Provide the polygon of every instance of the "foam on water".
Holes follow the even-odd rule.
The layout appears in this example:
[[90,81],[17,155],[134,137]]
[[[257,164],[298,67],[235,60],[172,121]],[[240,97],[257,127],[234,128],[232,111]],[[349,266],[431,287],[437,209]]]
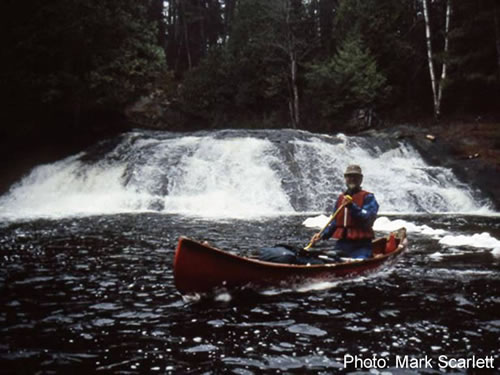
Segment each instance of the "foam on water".
[[374,192],[383,211],[400,213],[441,212],[491,213],[485,200],[478,199],[466,185],[460,183],[449,169],[428,166],[415,149],[406,143],[369,138],[317,135],[302,131],[282,130],[253,132],[244,130],[196,133],[190,135],[135,131],[123,135],[110,144],[104,142],[84,152],[51,164],[38,166],[0,198],[0,217],[4,219],[31,219],[41,217],[56,218],[79,215],[95,215],[152,211],[218,219],[233,218],[251,219],[268,216],[330,211],[337,194],[344,189],[343,171],[346,165],[354,161],[362,166],[364,173],[364,188]]
[[[427,225],[418,225],[409,221],[400,219],[392,220],[384,216],[376,219],[373,226],[374,231],[389,232],[397,230],[400,228],[405,227],[408,233],[414,233],[432,237],[437,240],[441,244],[449,247],[468,246],[478,248],[492,249],[492,253],[496,255],[500,253],[500,241],[486,232],[469,235],[455,234],[452,232],[441,229],[435,229]],[[327,224],[329,218],[323,214],[318,216],[311,217],[304,220],[303,225],[307,227],[321,229]],[[440,258],[444,255],[438,252],[432,255],[436,258]]]
[[[306,140],[296,140],[292,142],[295,147],[295,158],[303,179],[314,183],[305,185],[302,189],[304,195],[318,201],[331,199],[332,192],[338,192],[344,189],[343,173],[345,166],[351,164],[355,161],[362,167],[364,175],[363,187],[369,191],[375,192],[377,200],[384,212],[410,213],[419,212],[491,212],[488,208],[478,203],[469,189],[458,181],[450,169],[428,166],[418,152],[407,143],[400,143],[395,147],[383,145],[387,150],[371,144],[369,139],[362,139],[358,137],[348,137],[339,133],[336,143],[328,142],[323,138],[313,137]],[[309,207],[316,207],[311,202]]]
[[[431,236],[440,236],[448,232],[441,229],[434,229],[426,225],[422,225],[420,226],[408,221],[400,219],[392,220],[384,216],[383,216],[376,219],[373,226],[373,230],[388,232],[397,230],[403,227],[405,227],[409,233],[419,233]],[[323,228],[327,223],[330,218],[324,215],[319,215],[319,216],[307,218],[303,223],[304,226],[318,229]]]
[[0,205],[1,215],[6,218],[33,217],[62,217],[68,215],[110,214],[124,212],[131,212],[141,208],[146,197],[124,186],[121,181],[121,177],[124,173],[125,165],[105,165],[101,163],[91,166],[84,165],[79,159],[80,154],[52,164],[37,167],[25,178],[11,189],[10,193],[0,198]]
[[424,235],[433,236],[441,236],[448,232],[442,229],[435,229],[430,227],[426,225],[417,225],[411,222],[404,220],[400,219],[392,220],[386,217],[380,217],[376,219],[374,224],[373,229],[379,231],[388,231],[386,232],[394,231],[400,228],[405,227],[408,233],[419,233]]
[[369,281],[373,278],[378,278],[387,276],[388,272],[386,269],[382,268],[372,273],[360,276],[349,278],[340,278],[336,280],[324,281],[307,282],[303,284],[298,285],[294,290],[301,293],[306,293],[311,291],[315,291],[326,290],[338,287],[340,285],[344,286],[348,284],[362,284]]
[[316,228],[320,229],[322,228],[328,223],[329,217],[326,216],[322,214],[317,216],[308,218],[303,221],[303,225],[310,228]]
[[493,237],[487,232],[478,233],[471,235],[447,235],[440,239],[438,243],[449,246],[467,246],[479,248],[490,248],[495,250],[496,253],[500,247],[500,241]]
[[288,197],[281,187],[281,183],[278,173],[271,168],[272,164],[279,163],[273,144],[266,140],[247,138],[234,138],[229,140],[209,139],[200,140],[194,152],[181,158],[179,164],[175,166],[181,171],[179,178],[172,180],[169,186],[169,192],[165,199],[165,212],[198,215],[209,217],[250,217],[294,212]]

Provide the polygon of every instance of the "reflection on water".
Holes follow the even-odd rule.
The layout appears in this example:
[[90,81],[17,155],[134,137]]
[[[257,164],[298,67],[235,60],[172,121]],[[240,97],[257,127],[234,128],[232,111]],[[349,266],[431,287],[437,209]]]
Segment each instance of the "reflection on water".
[[[153,373],[178,372],[254,374],[279,371],[302,373],[307,370],[331,373],[352,371],[343,369],[343,359],[346,354],[368,357],[375,355],[393,361],[396,355],[465,357],[494,355],[499,365],[500,259],[486,249],[446,247],[430,237],[416,235],[410,238],[410,249],[393,265],[375,274],[347,281],[303,286],[297,290],[287,289],[256,292],[249,290],[220,292],[213,295],[183,298],[173,287],[172,259],[178,235],[212,241],[216,246],[247,254],[262,246],[282,242],[303,246],[313,231],[302,226],[303,217],[292,216],[263,221],[232,221],[216,223],[176,216],[148,214],[131,214],[50,221],[43,220],[5,225],[0,228],[0,325],[1,329],[0,356],[2,371],[14,373],[85,372]],[[500,219],[483,217],[417,216],[406,220],[471,235],[487,227],[492,236],[500,239]]]

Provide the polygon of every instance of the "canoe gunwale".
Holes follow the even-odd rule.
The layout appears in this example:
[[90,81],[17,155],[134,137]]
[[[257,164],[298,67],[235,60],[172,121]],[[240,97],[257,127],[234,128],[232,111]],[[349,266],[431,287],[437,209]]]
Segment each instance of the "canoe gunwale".
[[[191,293],[205,292],[219,288],[231,288],[251,285],[258,288],[270,286],[286,285],[291,282],[296,284],[309,280],[326,280],[350,277],[378,270],[383,264],[390,264],[407,246],[406,237],[402,237],[396,249],[389,253],[375,256],[367,259],[333,263],[301,265],[276,263],[237,255],[214,247],[207,243],[197,241],[181,236],[175,253],[173,271],[175,285],[182,294]],[[386,239],[382,238],[373,241],[377,246],[378,251],[385,247]]]
[[328,268],[344,266],[353,266],[357,264],[362,265],[382,261],[395,256],[402,252],[406,248],[406,244],[402,240],[396,249],[390,253],[378,255],[367,259],[351,259],[347,261],[333,263],[315,264],[305,264],[307,265],[297,264],[281,263],[271,262],[249,257],[239,255],[214,247],[207,243],[194,240],[184,236],[180,236],[179,239],[179,245],[177,249],[176,254],[179,249],[181,242],[186,240],[197,243],[205,248],[217,253],[222,256],[229,257],[247,262],[274,268],[294,268],[298,269],[311,268]]

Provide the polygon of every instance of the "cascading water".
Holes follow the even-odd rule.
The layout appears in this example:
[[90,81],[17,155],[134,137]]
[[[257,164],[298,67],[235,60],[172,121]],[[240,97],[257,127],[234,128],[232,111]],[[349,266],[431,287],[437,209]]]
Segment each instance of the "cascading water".
[[487,210],[485,201],[478,199],[466,185],[460,183],[449,169],[427,166],[416,150],[409,144],[393,140],[357,137],[317,135],[301,131],[283,130],[249,131],[239,130],[183,134],[135,131],[113,140],[104,142],[84,152],[52,164],[37,167],[0,199],[0,215],[5,218],[59,217],[79,215],[150,211],[223,218],[234,217],[242,218],[310,212],[323,212],[331,210],[336,194],[344,188],[343,169],[350,163],[360,164],[364,172],[364,188],[375,193],[383,212],[413,213],[426,212],[451,212],[474,213]]

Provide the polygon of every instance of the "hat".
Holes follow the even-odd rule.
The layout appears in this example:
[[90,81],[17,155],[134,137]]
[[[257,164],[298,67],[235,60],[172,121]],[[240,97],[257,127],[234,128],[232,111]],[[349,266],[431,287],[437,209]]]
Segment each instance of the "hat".
[[358,165],[349,165],[346,169],[344,175],[361,175],[362,177],[362,171],[360,166]]

